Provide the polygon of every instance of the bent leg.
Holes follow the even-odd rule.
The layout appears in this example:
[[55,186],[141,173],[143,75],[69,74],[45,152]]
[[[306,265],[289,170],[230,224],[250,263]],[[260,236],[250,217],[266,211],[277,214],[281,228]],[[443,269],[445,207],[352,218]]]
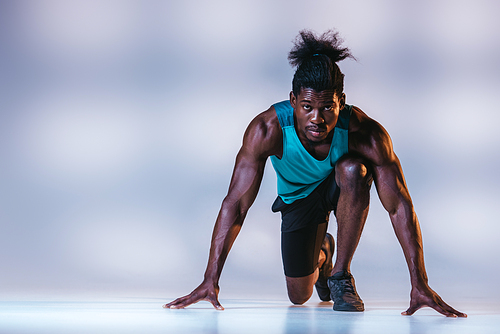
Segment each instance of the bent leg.
[[372,176],[369,169],[360,158],[347,156],[337,162],[335,171],[336,175],[336,182],[340,189],[340,194],[336,210],[337,226],[337,255],[335,264],[332,271],[332,275],[339,272],[344,271],[350,272],[350,264],[360,239],[361,235],[367,216],[369,207],[370,191],[372,180]]
[[321,246],[325,237],[328,223],[323,223],[306,227],[296,231],[282,233],[282,252],[288,295],[290,301],[294,304],[304,304],[311,296],[314,289],[314,285],[318,279],[319,269],[327,257],[321,250]]

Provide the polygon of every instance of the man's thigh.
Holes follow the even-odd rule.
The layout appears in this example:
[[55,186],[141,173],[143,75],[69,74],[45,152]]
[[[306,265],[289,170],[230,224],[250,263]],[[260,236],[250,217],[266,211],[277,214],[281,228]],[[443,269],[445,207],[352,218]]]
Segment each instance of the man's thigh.
[[324,222],[319,224],[313,224],[297,230],[286,232],[282,232],[281,242],[282,248],[282,255],[284,271],[287,277],[303,277],[313,274],[317,267],[320,250],[327,231],[328,223]]

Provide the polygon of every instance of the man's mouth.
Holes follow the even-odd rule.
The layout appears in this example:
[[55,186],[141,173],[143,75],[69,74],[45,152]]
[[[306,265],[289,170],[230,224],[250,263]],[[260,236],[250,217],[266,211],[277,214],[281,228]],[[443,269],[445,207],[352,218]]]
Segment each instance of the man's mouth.
[[306,129],[311,135],[315,137],[319,137],[323,135],[323,134],[326,130],[326,129],[318,127],[311,126],[307,126]]

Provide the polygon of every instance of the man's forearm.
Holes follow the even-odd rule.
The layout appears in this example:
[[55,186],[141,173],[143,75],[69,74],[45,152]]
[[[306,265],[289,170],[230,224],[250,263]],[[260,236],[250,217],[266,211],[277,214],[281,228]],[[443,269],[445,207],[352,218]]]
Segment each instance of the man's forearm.
[[392,224],[403,251],[408,267],[412,286],[413,286],[423,283],[427,284],[427,276],[425,268],[423,250],[423,244],[418,219],[411,204],[404,201],[398,207],[395,211],[390,214]]
[[246,213],[241,212],[239,203],[230,203],[226,198],[222,204],[213,232],[208,263],[204,276],[205,280],[209,280],[215,284],[218,283],[223,267],[232,246],[242,226]]

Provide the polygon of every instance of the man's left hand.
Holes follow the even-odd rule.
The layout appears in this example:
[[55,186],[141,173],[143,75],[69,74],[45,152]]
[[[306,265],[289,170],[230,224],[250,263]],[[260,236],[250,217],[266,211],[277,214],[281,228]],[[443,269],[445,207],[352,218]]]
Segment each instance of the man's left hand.
[[448,317],[467,317],[467,314],[458,311],[453,308],[443,301],[440,296],[427,285],[424,286],[412,288],[411,294],[410,307],[405,311],[400,314],[405,315],[412,315],[418,310],[423,307],[427,306],[433,308],[438,312]]

